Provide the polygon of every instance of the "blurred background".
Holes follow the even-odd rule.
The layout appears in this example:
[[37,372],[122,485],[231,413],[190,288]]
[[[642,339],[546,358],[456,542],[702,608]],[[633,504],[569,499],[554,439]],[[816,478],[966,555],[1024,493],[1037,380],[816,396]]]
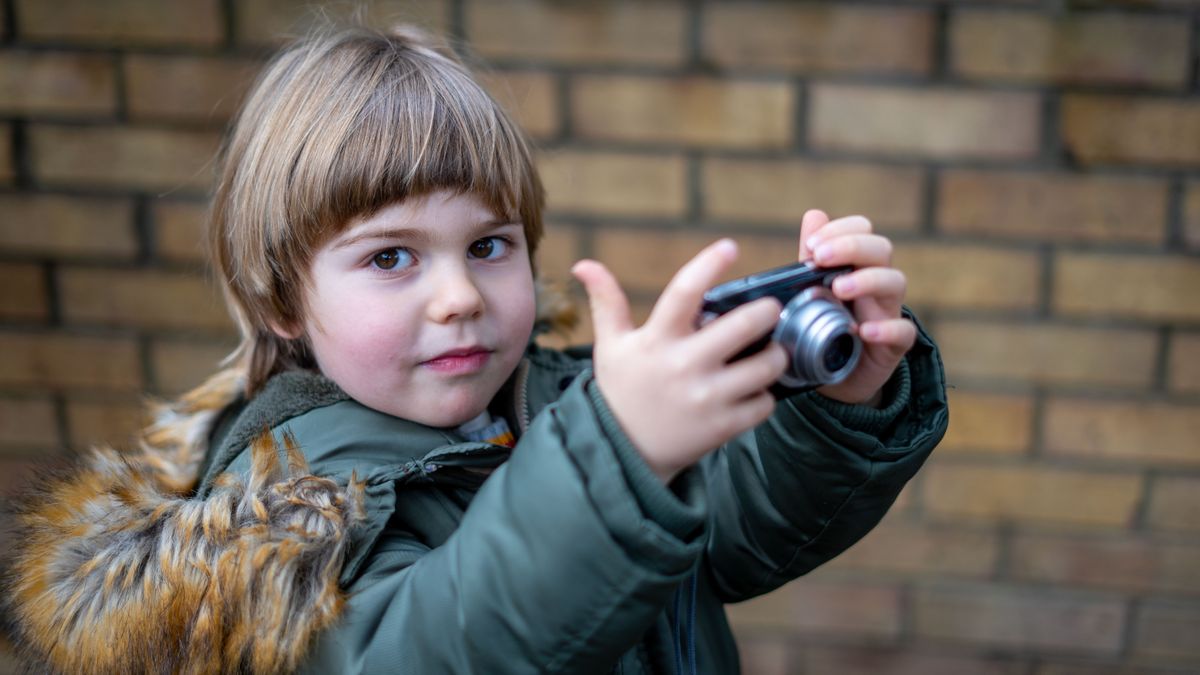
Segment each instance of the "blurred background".
[[[950,434],[880,527],[834,563],[766,597],[731,608],[747,673],[1161,674],[1200,670],[1200,0],[1085,2],[1046,0],[791,2],[445,0],[358,3],[376,22],[410,21],[450,36],[533,137],[549,195],[549,232],[539,263],[548,277],[565,281],[572,260],[595,256],[615,270],[643,316],[673,271],[705,243],[728,234],[743,245],[738,274],[794,260],[799,219],[806,208],[867,216],[897,244],[896,263],[910,277],[909,300],[941,345],[952,388]],[[232,325],[207,275],[200,240],[215,150],[249,83],[272,48],[313,21],[315,4],[293,0],[3,0],[0,14],[0,491],[20,488],[40,461],[66,459],[95,441],[126,443],[139,423],[143,395],[171,396],[199,382],[234,344]],[[0,673],[17,667],[0,641]],[[343,17],[351,4],[323,5]],[[589,341],[586,324],[570,339]],[[0,525],[0,551],[12,534]]]

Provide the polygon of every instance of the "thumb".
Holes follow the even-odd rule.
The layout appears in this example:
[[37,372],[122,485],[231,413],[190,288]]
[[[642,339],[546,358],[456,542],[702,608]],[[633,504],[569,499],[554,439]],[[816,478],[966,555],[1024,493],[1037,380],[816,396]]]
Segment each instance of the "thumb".
[[632,324],[628,301],[618,282],[602,263],[592,260],[581,260],[573,266],[571,272],[583,285],[588,295],[593,321],[593,329],[597,343],[612,336],[632,329]]

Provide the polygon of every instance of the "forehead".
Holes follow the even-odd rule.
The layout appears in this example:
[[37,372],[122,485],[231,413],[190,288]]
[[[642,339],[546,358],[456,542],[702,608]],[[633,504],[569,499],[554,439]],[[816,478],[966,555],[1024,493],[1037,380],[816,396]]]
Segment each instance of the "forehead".
[[487,207],[481,198],[474,194],[440,191],[403,200],[387,206],[368,216],[353,219],[343,231],[334,236],[331,245],[337,249],[366,238],[401,236],[408,238],[431,239],[449,236],[470,235],[478,230],[511,223]]

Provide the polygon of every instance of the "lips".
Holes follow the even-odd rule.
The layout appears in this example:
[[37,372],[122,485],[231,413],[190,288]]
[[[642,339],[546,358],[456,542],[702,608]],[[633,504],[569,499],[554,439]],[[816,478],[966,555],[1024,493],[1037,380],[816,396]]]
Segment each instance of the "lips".
[[452,375],[463,375],[479,371],[485,366],[490,358],[492,351],[482,347],[473,346],[451,350],[443,353],[429,360],[423,361],[420,365],[440,373]]

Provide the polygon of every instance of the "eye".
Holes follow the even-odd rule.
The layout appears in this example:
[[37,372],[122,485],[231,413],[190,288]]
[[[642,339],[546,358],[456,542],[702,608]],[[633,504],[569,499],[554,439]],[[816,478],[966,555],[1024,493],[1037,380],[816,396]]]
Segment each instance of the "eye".
[[375,268],[387,271],[406,267],[412,264],[413,256],[407,250],[400,248],[392,248],[377,252],[371,259],[371,263]]
[[479,239],[473,242],[468,248],[468,253],[472,258],[481,259],[493,259],[501,257],[507,253],[511,246],[510,242],[503,237],[495,236],[490,236]]

